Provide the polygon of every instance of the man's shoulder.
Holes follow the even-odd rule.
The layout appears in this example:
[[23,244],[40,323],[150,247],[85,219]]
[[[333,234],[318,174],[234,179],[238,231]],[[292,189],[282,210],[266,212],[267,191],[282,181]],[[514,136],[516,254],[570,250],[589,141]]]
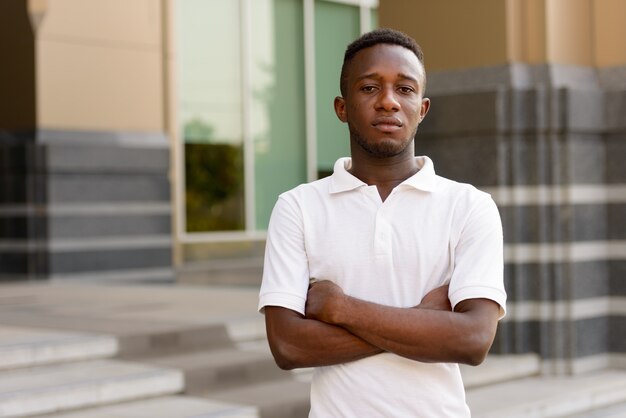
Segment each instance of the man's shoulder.
[[478,205],[478,206],[495,204],[491,195],[488,193],[479,189],[472,184],[460,182],[437,175],[437,191],[448,201],[454,201],[456,208],[463,207],[467,210]]
[[280,194],[278,198],[294,201],[300,201],[310,199],[318,199],[325,196],[328,196],[329,192],[330,176],[307,183],[303,183],[287,191]]
[[477,198],[481,198],[490,197],[488,193],[478,189],[477,187],[471,184],[458,181],[451,179],[438,175],[436,175],[437,186],[438,190],[440,190],[445,193],[451,194],[455,194],[460,193],[473,197]]

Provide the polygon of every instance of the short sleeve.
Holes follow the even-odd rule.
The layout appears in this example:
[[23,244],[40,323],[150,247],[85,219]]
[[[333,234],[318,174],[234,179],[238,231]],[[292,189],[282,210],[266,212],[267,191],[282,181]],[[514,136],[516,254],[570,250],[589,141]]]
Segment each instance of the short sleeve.
[[309,281],[308,259],[305,250],[302,215],[297,204],[289,196],[281,195],[273,209],[268,228],[264,262],[263,277],[260,292],[258,309],[262,314],[265,306],[279,306],[304,314]]
[[449,296],[453,309],[460,301],[476,298],[484,298],[492,300],[500,305],[500,318],[504,317],[506,310],[506,294],[503,281],[503,239],[502,226],[498,210],[494,202],[488,194],[481,194],[469,211],[461,231],[454,253],[454,268],[450,283]]

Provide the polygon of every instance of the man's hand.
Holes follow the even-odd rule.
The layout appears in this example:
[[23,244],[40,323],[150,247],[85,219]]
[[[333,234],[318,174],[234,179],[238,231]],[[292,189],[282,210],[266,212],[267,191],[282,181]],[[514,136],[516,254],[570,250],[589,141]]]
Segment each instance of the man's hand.
[[443,285],[432,290],[427,294],[425,296],[420,303],[416,308],[448,311],[452,311],[451,303],[448,297],[448,293],[449,285]]
[[311,283],[309,287],[305,309],[305,318],[312,319],[328,323],[334,323],[333,316],[340,312],[341,304],[345,299],[346,296],[340,287],[331,281],[324,280]]

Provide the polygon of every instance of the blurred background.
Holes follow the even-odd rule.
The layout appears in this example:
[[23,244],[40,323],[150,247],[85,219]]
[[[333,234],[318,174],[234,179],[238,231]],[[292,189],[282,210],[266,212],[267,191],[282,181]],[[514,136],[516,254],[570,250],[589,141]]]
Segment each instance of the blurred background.
[[[336,159],[349,153],[347,128],[336,119],[331,102],[339,93],[339,74],[345,46],[362,33],[378,27],[393,27],[413,36],[424,49],[431,109],[416,138],[416,153],[431,156],[440,175],[475,185],[492,194],[501,212],[505,234],[505,282],[510,301],[491,353],[499,369],[513,374],[475,383],[483,396],[507,401],[500,412],[491,405],[483,416],[626,416],[626,409],[589,412],[626,402],[626,167],[626,0],[380,0],[1,0],[0,5],[0,305],[0,323],[12,328],[5,342],[52,338],[49,329],[114,335],[116,357],[140,358],[187,371],[187,394],[192,386],[188,372],[210,364],[238,363],[223,371],[208,370],[218,387],[247,388],[252,395],[223,395],[222,401],[255,406],[240,416],[302,416],[306,410],[307,371],[296,374],[298,396],[277,401],[290,390],[250,386],[277,379],[264,347],[262,317],[256,318],[256,293],[260,284],[266,227],[277,196],[291,187],[329,175]],[[503,412],[514,397],[494,392],[504,380],[512,385],[535,377],[524,390],[511,385],[510,394],[536,389],[524,408]],[[219,357],[171,360],[171,356],[207,349],[207,344],[230,348]],[[537,399],[562,382],[569,397],[554,413],[555,397],[537,405]],[[49,331],[25,339],[16,326]],[[140,334],[147,348],[137,349]]]

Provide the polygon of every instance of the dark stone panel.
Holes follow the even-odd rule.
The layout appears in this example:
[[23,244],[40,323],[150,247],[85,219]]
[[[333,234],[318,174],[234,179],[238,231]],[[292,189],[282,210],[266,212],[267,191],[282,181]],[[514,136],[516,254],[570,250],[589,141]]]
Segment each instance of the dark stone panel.
[[47,252],[40,250],[14,250],[10,251],[4,250],[0,250],[0,276],[6,277],[12,275],[25,276],[36,278],[46,275],[48,270],[49,261]]
[[534,352],[539,354],[542,352],[541,343],[541,324],[536,321],[523,322],[501,321],[498,326],[496,337],[490,352],[501,354],[517,354]]
[[531,321],[517,322],[509,321],[500,323],[491,352],[503,354],[535,352],[545,359],[556,359],[577,358],[618,351],[619,347],[624,347],[625,338],[621,336],[613,336],[617,333],[618,327],[626,325],[623,316],[618,320],[607,317],[597,317],[574,321]]
[[538,301],[572,300],[606,296],[611,294],[609,282],[609,266],[607,261],[600,260],[596,261],[569,263],[541,263],[505,264],[505,288],[510,302]]
[[5,239],[24,239],[28,238],[35,239],[44,239],[46,236],[46,218],[42,216],[16,216],[4,217],[0,216],[0,240]]
[[0,204],[5,204],[24,203],[28,201],[28,185],[27,187],[28,179],[25,175],[3,174],[0,177]]
[[425,134],[445,135],[463,133],[494,133],[502,128],[503,116],[506,110],[505,91],[486,91],[469,93],[430,96],[431,106],[428,114],[420,126],[420,130]]
[[102,250],[50,253],[50,274],[74,273],[95,271],[120,270],[138,268],[144,268],[167,267],[171,266],[171,248],[166,248],[146,249],[139,248],[135,249],[113,250]]
[[596,134],[568,133],[566,137],[566,144],[564,160],[564,166],[567,170],[566,178],[569,183],[576,184],[602,184],[605,180],[606,154],[606,145],[602,135]]
[[509,95],[509,100],[510,112],[508,125],[512,131],[519,132],[541,129],[545,124],[542,106],[544,99],[541,93],[536,90],[528,90],[515,89],[508,91]]
[[570,131],[587,131],[598,132],[604,130],[605,126],[605,113],[604,109],[605,101],[604,91],[588,89],[587,90],[565,89],[564,92],[566,124],[566,128]]
[[510,143],[510,152],[508,156],[508,165],[511,172],[510,179],[508,184],[515,185],[533,185],[537,184],[548,183],[550,179],[547,170],[547,160],[550,154],[548,144],[548,140],[545,135],[535,134],[519,134],[506,138]]
[[[611,230],[607,221],[607,207],[603,204],[585,204],[583,205],[572,205],[561,209],[565,218],[570,225],[571,231],[569,235],[572,241],[601,241],[607,239],[608,235]],[[626,239],[626,231],[623,231],[621,235]]]
[[68,145],[51,145],[46,145],[47,155],[47,171],[53,173],[60,173],[64,172],[75,173],[79,172],[94,173],[167,173],[169,166],[169,150],[162,148],[144,148],[117,146]]
[[29,219],[23,216],[21,217],[0,217],[0,239],[12,239],[27,238],[29,235],[28,220]]
[[623,117],[626,113],[626,90],[619,91],[607,91],[605,95],[605,99],[606,127],[609,132],[622,132],[626,131],[626,118]]
[[612,316],[608,318],[609,327],[610,331],[608,341],[609,351],[613,353],[626,353],[626,316]]
[[598,318],[591,318],[579,320],[574,322],[576,336],[574,348],[575,350],[574,357],[582,357],[605,353],[609,352],[609,338],[610,334],[609,329],[609,317],[600,317]]
[[499,208],[503,225],[505,243],[553,243],[579,241],[602,241],[612,236],[616,239],[626,239],[626,231],[622,228],[610,228],[609,225],[620,225],[620,221],[626,217],[624,213],[624,205],[618,205],[612,210],[613,218],[607,221],[607,207],[602,204],[586,204],[582,205],[534,205],[504,206]]
[[6,174],[23,175],[27,173],[41,172],[45,166],[45,151],[42,147],[38,146],[31,140],[23,139],[9,142],[4,143],[0,141],[0,177]]
[[501,219],[503,223],[504,237],[506,243],[535,243],[548,242],[552,240],[551,233],[552,218],[550,215],[550,208],[546,206],[508,206],[500,208]]
[[626,240],[626,204],[622,203],[619,204],[615,203],[606,205],[607,218],[608,232],[607,236],[609,240]]
[[433,161],[437,174],[456,181],[473,184],[478,187],[485,186],[485,187],[498,185],[498,138],[493,136],[477,137],[435,137],[418,134],[416,140],[416,155],[428,155]]
[[4,252],[0,251],[0,275],[22,274],[26,274],[28,271],[28,262],[29,254],[25,252]]
[[49,176],[49,202],[61,203],[76,202],[114,202],[125,201],[129,202],[148,201],[170,201],[170,185],[167,175],[114,175],[72,174],[64,175],[58,174]]
[[607,263],[609,271],[610,294],[613,296],[626,296],[626,260],[609,260]]
[[506,179],[505,185],[529,185],[562,184],[564,180],[564,171],[561,166],[564,155],[563,151],[565,142],[564,135],[553,132],[549,134],[538,131],[531,133],[510,133],[503,137],[502,142],[508,143],[508,153],[503,157],[509,173]]
[[568,265],[570,271],[572,276],[571,299],[575,300],[580,299],[599,297],[610,295],[609,282],[609,271],[607,262],[603,260],[598,261],[593,261],[572,263]]
[[147,149],[156,149],[154,148],[168,149],[170,144],[167,136],[161,132],[131,131],[109,131],[45,129],[39,129],[36,133],[37,141],[43,145],[66,146],[123,147]]
[[57,238],[94,237],[148,235],[162,235],[171,233],[171,219],[169,215],[122,215],[74,216],[65,216],[51,217],[49,221],[49,235],[51,239]]
[[606,135],[606,182],[610,184],[626,184],[626,135],[624,132],[619,134]]
[[47,194],[47,185],[45,176],[38,174],[29,174],[25,175],[19,174],[8,174],[4,175],[0,175],[0,205],[5,204],[24,204],[28,203],[35,204],[40,204],[46,202]]

